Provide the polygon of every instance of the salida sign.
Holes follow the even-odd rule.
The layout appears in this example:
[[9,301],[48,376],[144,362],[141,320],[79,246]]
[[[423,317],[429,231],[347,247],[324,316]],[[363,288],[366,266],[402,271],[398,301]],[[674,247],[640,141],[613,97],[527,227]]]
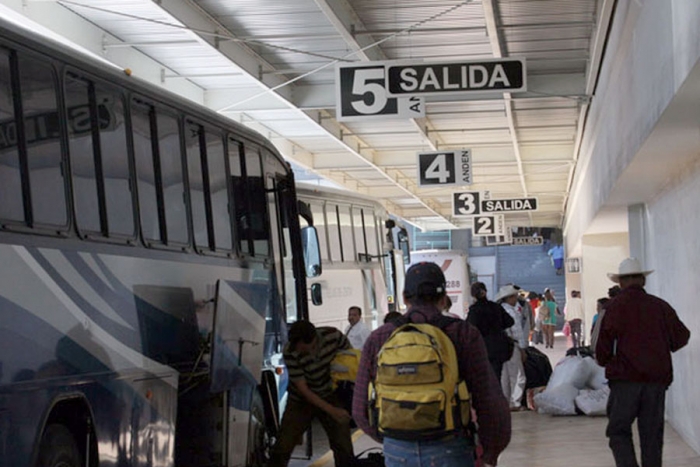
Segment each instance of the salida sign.
[[389,95],[397,96],[454,93],[459,92],[521,92],[526,90],[525,60],[519,59],[500,59],[491,61],[423,64],[403,64],[387,65],[387,88]]
[[531,197],[532,198],[499,199],[485,200],[481,201],[481,213],[487,213],[517,212],[522,211],[537,211],[537,198]]

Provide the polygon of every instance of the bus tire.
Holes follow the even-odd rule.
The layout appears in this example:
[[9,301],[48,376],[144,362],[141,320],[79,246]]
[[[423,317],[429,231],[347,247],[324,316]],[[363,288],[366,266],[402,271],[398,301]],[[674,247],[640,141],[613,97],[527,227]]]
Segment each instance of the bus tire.
[[39,446],[39,452],[36,467],[81,467],[81,463],[80,454],[73,436],[69,429],[60,424],[52,424],[47,426],[42,436],[41,442]]
[[262,398],[259,392],[255,389],[251,402],[249,426],[248,439],[248,459],[247,466],[252,467],[266,466],[269,457],[270,441],[270,437],[265,424],[265,412]]

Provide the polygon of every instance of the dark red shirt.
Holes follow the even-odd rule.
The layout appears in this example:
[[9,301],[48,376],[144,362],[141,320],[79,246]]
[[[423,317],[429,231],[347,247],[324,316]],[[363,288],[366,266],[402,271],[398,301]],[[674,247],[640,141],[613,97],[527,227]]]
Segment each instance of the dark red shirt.
[[623,289],[620,294],[607,304],[605,314],[601,322],[600,334],[596,346],[596,358],[601,365],[606,367],[606,377],[610,380],[617,380],[637,382],[662,383],[667,386],[671,384],[673,377],[671,354],[687,344],[690,336],[690,331],[679,319],[674,309],[665,301],[648,293],[640,286],[630,286]]
[[[479,438],[484,449],[483,461],[495,465],[499,454],[507,447],[511,436],[511,421],[509,407],[487,357],[486,349],[482,337],[476,328],[464,321],[456,321],[445,329],[446,333],[455,344],[459,362],[459,373],[466,381],[472,397],[472,404],[477,413]],[[381,436],[370,426],[368,418],[368,384],[376,376],[377,353],[396,327],[395,323],[388,323],[372,332],[364,346],[357,376],[353,401],[353,417],[359,427],[374,439],[381,442]],[[419,311],[429,318],[440,313],[435,306],[415,306],[410,309]],[[415,312],[411,317],[414,322],[424,322],[424,317]]]

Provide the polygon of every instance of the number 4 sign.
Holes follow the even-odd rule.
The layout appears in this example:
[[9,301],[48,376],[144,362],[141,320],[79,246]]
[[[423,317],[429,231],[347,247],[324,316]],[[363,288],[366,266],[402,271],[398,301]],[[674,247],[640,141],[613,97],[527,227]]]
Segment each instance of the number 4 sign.
[[470,148],[456,151],[443,151],[424,153],[418,153],[418,178],[419,186],[452,185],[470,185],[472,181],[471,152]]

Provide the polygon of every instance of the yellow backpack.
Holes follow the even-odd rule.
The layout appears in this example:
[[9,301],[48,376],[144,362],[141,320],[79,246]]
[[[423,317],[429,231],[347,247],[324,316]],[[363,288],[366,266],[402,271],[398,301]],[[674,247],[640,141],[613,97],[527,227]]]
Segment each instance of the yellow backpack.
[[469,423],[471,411],[469,392],[465,381],[460,378],[457,356],[452,340],[441,330],[458,319],[441,315],[429,323],[410,323],[410,313],[394,331],[378,352],[377,359],[376,378],[369,384],[369,421],[383,436],[405,440],[437,438],[466,427]]

